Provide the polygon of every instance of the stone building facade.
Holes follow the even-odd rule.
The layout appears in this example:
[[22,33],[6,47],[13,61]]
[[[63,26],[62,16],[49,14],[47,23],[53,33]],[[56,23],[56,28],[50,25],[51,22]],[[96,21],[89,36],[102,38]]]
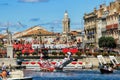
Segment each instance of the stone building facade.
[[70,32],[70,19],[68,15],[67,11],[65,11],[63,21],[62,20],[63,26],[63,34],[66,34]]
[[62,36],[64,41],[69,42],[71,38],[70,29],[70,19],[68,15],[68,13],[69,12],[65,11],[63,20],[62,21],[63,29]]
[[97,19],[97,15],[93,12],[92,12],[88,14],[85,14],[84,17],[84,23],[85,21],[84,25],[85,37],[84,41],[85,39],[85,46],[86,48],[90,48],[90,46],[92,46],[96,44],[96,34],[97,30],[96,32],[97,28],[96,30],[97,26],[96,28]]
[[[117,44],[117,47],[120,47],[120,0],[115,0],[117,1],[112,2],[111,1],[109,5],[105,5],[105,4],[100,5],[99,9],[97,9],[95,8],[91,13],[87,14],[84,15],[84,23],[85,21],[84,26],[85,36],[86,36],[85,38],[87,43],[89,43],[88,47],[89,45],[89,48],[91,43],[92,45],[93,43],[94,47],[99,47],[98,44],[98,39],[102,36],[112,36],[115,40]],[[92,31],[94,36],[90,37],[89,36],[89,35]],[[91,28],[94,26],[91,24],[95,24],[94,27],[95,28]],[[89,41],[92,39],[93,42]],[[93,18],[93,14],[94,16],[94,21]]]

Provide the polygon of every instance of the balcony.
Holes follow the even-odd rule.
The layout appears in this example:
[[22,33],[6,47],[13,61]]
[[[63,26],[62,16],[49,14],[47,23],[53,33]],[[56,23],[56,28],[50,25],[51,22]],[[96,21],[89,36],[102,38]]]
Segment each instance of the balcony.
[[102,28],[101,31],[106,31],[106,28]]
[[118,28],[118,24],[116,22],[115,24],[107,25],[106,28],[107,30],[112,29]]
[[86,43],[94,43],[95,41],[95,39],[93,39],[84,41]]

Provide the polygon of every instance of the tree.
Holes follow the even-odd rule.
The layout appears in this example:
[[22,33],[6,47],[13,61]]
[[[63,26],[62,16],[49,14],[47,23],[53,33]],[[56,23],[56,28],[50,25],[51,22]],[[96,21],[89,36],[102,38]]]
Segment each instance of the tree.
[[106,44],[108,48],[115,48],[116,47],[116,43],[114,38],[112,37],[107,37],[107,41]]
[[1,43],[0,42],[0,47],[4,47],[5,46]]
[[99,47],[103,47],[104,49],[104,47],[109,48],[115,48],[116,46],[115,39],[112,37],[108,37],[102,36],[104,37],[99,38],[99,43],[98,41]]

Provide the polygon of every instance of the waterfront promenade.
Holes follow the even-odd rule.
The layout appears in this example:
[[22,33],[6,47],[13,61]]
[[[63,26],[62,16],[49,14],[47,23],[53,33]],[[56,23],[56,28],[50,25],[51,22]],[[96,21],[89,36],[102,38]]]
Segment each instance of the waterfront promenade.
[[[15,67],[18,66],[16,62],[17,59],[15,58],[10,59],[12,58],[0,58],[0,62],[1,60],[0,64],[3,64],[1,63],[4,62],[6,66],[10,65],[10,63],[13,68],[14,66],[14,70],[13,70],[9,73],[12,74],[8,77],[11,78],[24,78],[24,75],[26,77],[30,77],[26,74],[27,72],[25,71],[30,69],[24,69],[26,70],[22,69],[24,70],[15,69]],[[99,64],[97,63],[99,63],[97,58],[92,56],[88,56],[90,57],[79,59],[77,60],[81,62],[88,64],[86,63],[92,63],[93,67],[92,70],[91,70],[87,68],[84,69],[86,70],[92,71],[95,72],[93,71],[98,72],[99,71],[98,66]],[[73,70],[75,70],[76,72],[76,70],[81,71],[82,69],[83,68],[78,69],[80,68],[76,69],[78,68],[71,68],[73,69],[68,70],[70,69],[68,67],[67,72],[69,70],[70,71]],[[105,61],[108,63],[110,63],[110,61],[109,57],[104,57]],[[30,61],[30,62],[34,61],[38,62],[40,60],[38,59],[26,59]],[[116,56],[116,58],[118,61],[119,63],[120,61],[120,57],[118,56]],[[57,61],[59,59],[52,59],[53,61]],[[35,65],[30,64],[32,65],[28,65],[26,65],[30,67],[31,66],[31,67]],[[33,75],[34,70],[32,73]],[[74,71],[73,72],[75,75],[76,73],[74,73]],[[2,65],[1,65],[0,65],[1,68]],[[38,68],[40,67],[38,66],[37,66]],[[39,74],[40,74],[41,73],[36,73]],[[57,75],[59,75],[58,73]],[[33,76],[32,74],[31,76]],[[37,75],[39,76],[41,75]]]
[[0,58],[0,67],[1,67],[3,62],[4,62],[6,66],[7,66],[11,64],[11,66],[17,66],[16,60],[18,59],[15,58]]
[[[84,62],[90,63],[88,62],[92,63],[93,67],[94,68],[98,68],[98,64],[99,66],[98,62],[99,63],[97,58],[95,57],[90,56],[90,57],[79,59],[77,60],[82,62],[86,63]],[[18,59],[14,58],[0,58],[0,68],[2,66],[2,62],[4,62],[6,66],[10,65],[10,63],[12,67],[18,66],[17,65],[16,60]],[[109,63],[110,63],[110,58],[109,57],[105,57],[103,56],[106,62]],[[34,61],[38,61],[40,59],[28,59],[26,60]],[[116,58],[118,61],[119,63],[120,61],[120,56],[116,56]],[[55,61],[54,58],[53,61]]]

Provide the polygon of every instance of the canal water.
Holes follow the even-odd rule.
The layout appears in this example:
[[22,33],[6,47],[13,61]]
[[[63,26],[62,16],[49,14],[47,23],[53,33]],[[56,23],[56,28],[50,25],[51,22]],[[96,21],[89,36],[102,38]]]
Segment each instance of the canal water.
[[114,71],[114,73],[112,74],[101,74],[99,70],[84,70],[74,71],[70,71],[56,72],[42,72],[36,71],[26,70],[24,74],[25,74],[26,77],[33,77],[33,80],[120,80],[120,70],[116,71],[118,70]]

